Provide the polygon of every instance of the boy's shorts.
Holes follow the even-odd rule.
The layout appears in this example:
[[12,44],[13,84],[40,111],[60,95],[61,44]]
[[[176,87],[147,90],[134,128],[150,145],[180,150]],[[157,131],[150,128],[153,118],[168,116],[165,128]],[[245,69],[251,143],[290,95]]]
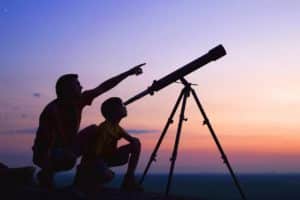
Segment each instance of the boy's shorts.
[[129,145],[126,145],[119,147],[113,155],[109,157],[103,159],[107,163],[108,167],[112,167],[119,166],[126,164],[128,162],[130,151],[130,147]]
[[105,174],[106,170],[108,170],[110,166],[111,167],[121,166],[127,163],[128,163],[129,155],[130,152],[129,145],[124,145],[117,149],[115,153],[111,156],[107,158],[100,158],[102,157],[97,158],[96,162],[95,163],[95,170],[97,171],[94,173],[101,177]]
[[111,167],[120,166],[125,164],[128,162],[130,150],[130,146],[128,145],[124,145],[117,149],[115,153],[111,156],[109,158],[105,158],[99,157],[91,163],[87,164],[89,165],[84,165],[80,164],[77,169],[78,176],[83,177],[81,176],[85,177],[90,184],[97,183],[103,183],[103,180],[107,172],[110,171],[109,167]]

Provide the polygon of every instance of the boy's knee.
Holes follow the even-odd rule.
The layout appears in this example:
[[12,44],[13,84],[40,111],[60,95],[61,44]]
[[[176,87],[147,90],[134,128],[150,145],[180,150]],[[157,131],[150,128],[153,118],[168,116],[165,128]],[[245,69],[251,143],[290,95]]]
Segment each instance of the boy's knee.
[[132,143],[131,141],[131,145],[134,150],[140,150],[141,148],[141,143],[139,139],[137,138],[136,137]]

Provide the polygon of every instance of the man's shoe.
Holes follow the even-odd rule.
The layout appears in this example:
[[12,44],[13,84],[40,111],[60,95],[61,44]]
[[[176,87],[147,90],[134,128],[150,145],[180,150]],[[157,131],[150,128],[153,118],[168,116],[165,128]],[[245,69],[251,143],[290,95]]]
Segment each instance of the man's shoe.
[[47,173],[43,171],[39,171],[37,175],[37,178],[38,184],[41,188],[49,190],[53,190],[54,188],[54,184],[53,177],[52,175]]

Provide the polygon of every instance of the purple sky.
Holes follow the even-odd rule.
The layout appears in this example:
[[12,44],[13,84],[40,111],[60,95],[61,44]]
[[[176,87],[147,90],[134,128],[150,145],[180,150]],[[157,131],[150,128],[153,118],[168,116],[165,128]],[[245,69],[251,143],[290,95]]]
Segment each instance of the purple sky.
[[[238,171],[245,172],[300,172],[300,152],[299,120],[300,84],[299,78],[300,28],[300,2],[296,0],[292,1],[268,1],[264,0],[242,1],[134,1],[63,1],[0,0],[0,89],[2,94],[0,98],[0,160],[14,166],[31,163],[31,147],[34,130],[37,126],[39,113],[48,102],[55,97],[54,88],[56,79],[63,73],[77,73],[84,88],[94,87],[106,79],[142,62],[147,62],[142,76],[130,78],[108,93],[98,98],[91,107],[84,111],[82,127],[103,120],[99,113],[99,106],[104,99],[110,96],[119,96],[126,99],[150,86],[153,80],[158,79],[200,56],[218,44],[223,44],[228,53],[225,57],[200,69],[186,77],[191,81],[200,85],[195,88],[199,93],[215,127]],[[130,116],[122,124],[125,128],[144,131],[151,130],[161,130],[173,105],[181,86],[174,84],[151,97],[147,97],[128,107]],[[208,163],[201,163],[201,157],[193,163],[178,164],[177,170],[183,172],[224,171],[215,147],[207,142],[199,150],[199,154],[207,149]],[[186,129],[191,135],[186,137],[187,142],[182,151],[182,159],[197,152],[196,144],[191,143],[198,129],[199,121],[198,112],[193,104],[188,111],[190,119]],[[146,145],[142,160],[145,160],[158,134],[145,133],[138,135]],[[156,172],[165,170],[166,162],[156,168]],[[166,158],[170,148],[166,148]]]

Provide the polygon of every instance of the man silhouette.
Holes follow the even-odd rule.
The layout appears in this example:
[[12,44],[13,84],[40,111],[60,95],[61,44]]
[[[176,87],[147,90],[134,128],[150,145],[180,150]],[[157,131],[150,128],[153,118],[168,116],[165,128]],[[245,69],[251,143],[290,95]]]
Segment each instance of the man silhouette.
[[138,75],[142,73],[142,68],[140,67],[146,64],[143,63],[102,83],[97,87],[93,89],[81,92],[82,88],[78,79],[78,75],[74,74],[65,74],[58,79],[56,83],[56,92],[57,98],[49,103],[44,109],[40,115],[39,124],[33,146],[33,162],[41,168],[41,169],[37,175],[39,185],[44,188],[51,189],[54,187],[53,181],[54,173],[60,171],[64,171],[72,169],[75,165],[77,156],[75,151],[76,147],[76,138],[81,119],[82,111],[85,106],[90,105],[95,98],[109,90],[126,78],[131,75]]

